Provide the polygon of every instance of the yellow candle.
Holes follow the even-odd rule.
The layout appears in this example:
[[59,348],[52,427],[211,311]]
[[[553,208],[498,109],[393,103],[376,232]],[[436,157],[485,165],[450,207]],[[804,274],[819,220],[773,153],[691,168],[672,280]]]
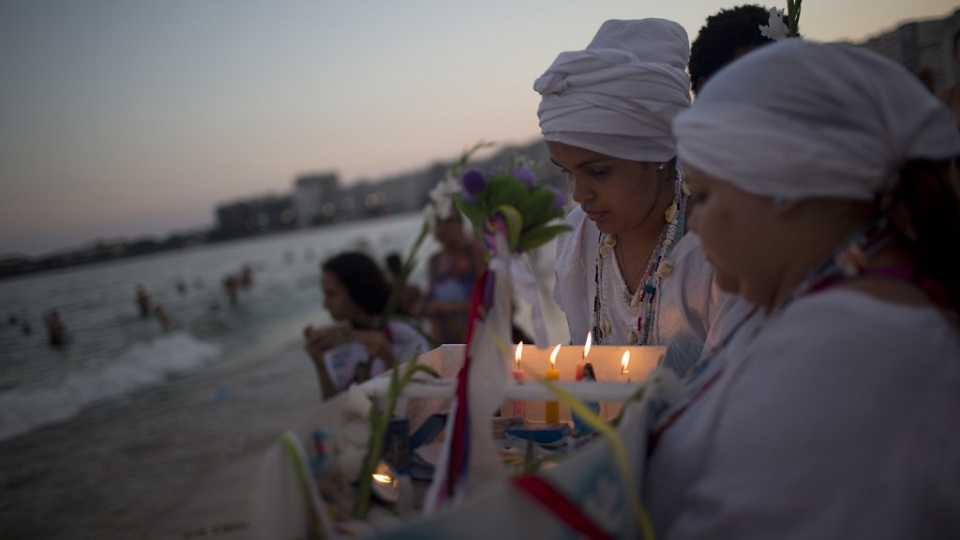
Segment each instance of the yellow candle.
[[[559,403],[555,401],[545,402],[545,423],[559,423]],[[559,371],[556,367],[556,359],[561,347],[559,343],[552,352],[550,358],[550,363],[551,367],[546,371],[546,380],[551,381],[559,381]]]

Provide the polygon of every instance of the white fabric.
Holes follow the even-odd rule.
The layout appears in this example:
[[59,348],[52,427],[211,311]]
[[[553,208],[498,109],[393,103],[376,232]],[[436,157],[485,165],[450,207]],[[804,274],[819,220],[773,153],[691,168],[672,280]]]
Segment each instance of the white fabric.
[[[724,369],[718,380],[662,434],[646,469],[645,500],[659,540],[715,538],[761,539],[858,538],[885,539],[922,538],[960,538],[960,364],[960,332],[933,308],[896,306],[852,291],[835,289],[798,299],[787,310],[747,332],[740,332],[713,364]],[[714,372],[710,369],[688,381],[688,394],[694,394]]]
[[677,116],[673,125],[678,141],[679,160],[753,194],[794,198],[827,197],[872,201],[875,194],[892,189],[901,165],[910,158],[949,159],[960,153],[960,139],[953,116],[912,74],[890,60],[860,47],[840,44],[827,45],[794,40],[764,46],[721,70],[699,94],[693,107]]
[[607,20],[584,51],[564,51],[534,83],[534,90],[543,95],[538,112],[544,140],[561,142],[622,159],[651,162],[668,161],[676,155],[670,124],[676,114],[690,106],[689,77],[685,70],[689,52],[688,38],[683,28],[675,22],[662,19]]
[[[688,232],[676,244],[668,257],[674,264],[673,274],[661,281],[658,297],[658,315],[649,344],[668,346],[667,361],[680,376],[698,358],[705,345],[708,350],[728,333],[739,320],[752,308],[737,296],[722,292],[714,282],[714,270],[707,260],[698,236]],[[597,227],[578,206],[564,220],[574,230],[558,237],[554,297],[566,316],[572,344],[582,344],[594,324],[595,266],[599,235]],[[612,272],[604,273],[604,298],[613,300],[612,305],[604,307],[610,315],[612,330],[606,343],[612,345],[628,345],[627,335],[636,325],[637,313],[623,297],[625,283],[615,259],[615,253],[610,254]]]
[[421,334],[417,330],[414,326],[407,322],[400,319],[391,319],[387,325],[389,330],[391,346],[397,364],[405,363],[417,356],[425,354],[431,350],[431,346],[428,340]]

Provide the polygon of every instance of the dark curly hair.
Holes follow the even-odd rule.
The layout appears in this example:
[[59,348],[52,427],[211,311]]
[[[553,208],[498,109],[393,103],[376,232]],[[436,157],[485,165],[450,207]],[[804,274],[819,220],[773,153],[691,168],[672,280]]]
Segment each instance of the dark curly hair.
[[697,95],[703,83],[723,67],[747,51],[774,41],[759,34],[759,26],[769,23],[769,10],[759,5],[742,5],[736,7],[722,10],[708,17],[706,23],[701,29],[691,47],[689,62],[689,69],[693,93]]
[[383,312],[390,294],[391,288],[378,264],[369,256],[362,252],[344,252],[326,260],[321,266],[321,270],[333,274],[346,289],[351,299],[368,313],[378,315]]
[[960,323],[960,250],[955,249],[960,241],[960,191],[956,169],[950,161],[910,160],[900,169],[900,180],[884,207],[885,213],[892,223],[894,238],[911,252],[917,265],[915,278],[935,303],[952,316],[954,321]]

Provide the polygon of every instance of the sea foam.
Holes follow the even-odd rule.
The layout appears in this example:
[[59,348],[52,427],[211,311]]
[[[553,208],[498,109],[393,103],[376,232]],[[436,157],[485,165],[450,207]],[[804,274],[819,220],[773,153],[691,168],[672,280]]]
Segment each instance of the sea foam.
[[134,345],[114,359],[90,369],[74,371],[65,376],[50,379],[29,388],[13,389],[0,394],[0,442],[35,430],[41,427],[70,419],[95,404],[130,393],[161,382],[169,376],[193,371],[220,355],[221,345],[197,340],[185,332],[177,332],[148,342]]

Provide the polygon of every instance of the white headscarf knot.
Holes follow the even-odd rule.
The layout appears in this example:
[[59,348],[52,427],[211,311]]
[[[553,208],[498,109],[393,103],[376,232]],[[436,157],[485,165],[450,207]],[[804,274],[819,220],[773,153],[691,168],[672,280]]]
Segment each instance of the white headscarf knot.
[[900,167],[909,159],[947,160],[960,153],[960,135],[952,115],[910,72],[888,59],[858,46],[791,40],[768,45],[743,57],[718,72],[701,91],[693,107],[677,116],[673,125],[678,141],[678,158],[683,162],[753,194],[791,199],[826,197],[869,201],[894,187]]
[[676,154],[670,124],[675,115],[690,106],[689,79],[685,69],[690,50],[687,36],[680,24],[662,19],[607,20],[584,51],[562,52],[543,75],[534,82],[534,89],[543,96],[538,112],[544,140],[562,142],[615,157],[637,161],[667,161]]

